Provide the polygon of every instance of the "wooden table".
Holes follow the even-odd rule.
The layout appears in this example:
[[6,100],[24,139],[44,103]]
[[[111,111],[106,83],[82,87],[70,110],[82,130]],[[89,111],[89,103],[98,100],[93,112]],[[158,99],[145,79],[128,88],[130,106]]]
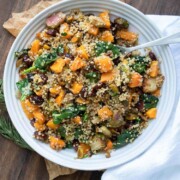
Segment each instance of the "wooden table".
[[[48,175],[43,158],[36,153],[20,148],[13,143],[0,136],[0,179],[3,180],[27,180],[25,179],[32,180],[44,180],[48,179]],[[4,76],[3,75],[3,70],[6,58],[10,48],[14,40],[14,38],[5,30],[2,27],[3,22],[7,20],[10,17],[12,12],[20,12],[29,8],[40,0],[0,0],[0,25],[1,23],[0,30],[0,77]],[[144,13],[149,14],[174,15],[180,15],[180,0],[169,0],[171,1],[163,0],[124,0],[129,4],[135,7]],[[62,176],[56,179],[67,180],[68,179],[79,180],[93,180],[100,179],[102,172],[95,171],[91,172],[79,171],[71,175],[66,176]]]

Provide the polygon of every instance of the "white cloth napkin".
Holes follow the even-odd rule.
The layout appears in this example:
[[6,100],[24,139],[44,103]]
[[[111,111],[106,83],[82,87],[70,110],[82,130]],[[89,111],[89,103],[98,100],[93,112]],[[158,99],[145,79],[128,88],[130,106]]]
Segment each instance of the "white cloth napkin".
[[[176,105],[174,111],[171,115],[169,122],[166,127],[163,133],[159,138],[145,153],[133,160],[123,165],[112,168],[106,170],[102,177],[102,180],[180,180],[180,100],[179,96],[180,88],[180,44],[170,46],[175,62],[177,74],[178,84],[177,91],[178,89],[178,95]],[[175,32],[176,31],[180,31],[180,17],[176,16],[164,16],[148,15],[148,18],[155,23],[158,28],[162,31],[164,35],[167,35]]]

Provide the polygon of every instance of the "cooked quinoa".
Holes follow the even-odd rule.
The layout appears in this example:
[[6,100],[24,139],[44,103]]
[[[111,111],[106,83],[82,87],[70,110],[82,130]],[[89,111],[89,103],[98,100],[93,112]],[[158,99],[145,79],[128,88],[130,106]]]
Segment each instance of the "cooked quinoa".
[[147,127],[149,120],[156,118],[158,98],[160,95],[160,91],[164,78],[161,73],[159,67],[159,62],[154,53],[150,50],[145,50],[143,56],[139,51],[135,51],[127,55],[122,54],[116,45],[129,47],[138,44],[138,34],[128,31],[129,24],[127,20],[119,17],[111,21],[108,10],[97,15],[91,14],[85,14],[79,10],[74,10],[67,15],[61,12],[54,14],[47,18],[45,29],[37,34],[35,39],[28,48],[15,53],[17,57],[17,67],[19,70],[20,80],[16,83],[21,95],[20,99],[22,107],[30,122],[35,129],[34,138],[50,144],[50,147],[56,150],[73,147],[77,153],[77,158],[83,158],[88,157],[99,152],[106,152],[106,157],[110,157],[110,153],[112,149],[116,149],[134,141],[141,133],[143,129]]

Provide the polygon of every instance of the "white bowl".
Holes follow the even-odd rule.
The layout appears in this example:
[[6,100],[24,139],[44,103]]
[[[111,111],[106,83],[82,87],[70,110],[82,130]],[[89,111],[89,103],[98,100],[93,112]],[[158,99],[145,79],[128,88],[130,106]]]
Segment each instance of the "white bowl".
[[129,21],[132,29],[140,34],[140,42],[149,41],[161,37],[161,35],[157,28],[140,12],[134,8],[124,3],[114,0],[101,1],[97,0],[85,0],[81,1],[65,0],[44,10],[29,22],[18,36],[15,41],[10,51],[6,62],[4,74],[4,89],[6,105],[12,121],[14,125],[24,140],[38,153],[47,159],[55,163],[71,168],[85,170],[96,170],[109,168],[129,161],[140,155],[150,147],[162,132],[166,125],[173,107],[176,91],[176,79],[174,62],[168,46],[163,46],[153,49],[158,57],[162,60],[161,67],[162,72],[165,76],[165,81],[162,90],[162,95],[158,107],[158,111],[156,120],[153,120],[148,127],[143,132],[141,136],[132,143],[111,153],[111,158],[105,158],[104,154],[93,155],[91,158],[81,159],[75,159],[76,153],[72,150],[68,149],[57,152],[51,149],[47,144],[37,141],[32,137],[34,130],[22,109],[19,101],[16,97],[16,93],[17,89],[15,84],[18,80],[18,72],[16,68],[16,59],[13,53],[27,47],[35,37],[35,34],[44,28],[45,20],[52,13],[59,11],[68,12],[72,9],[80,8],[83,12],[100,12],[105,9],[110,10],[111,15],[123,17]]

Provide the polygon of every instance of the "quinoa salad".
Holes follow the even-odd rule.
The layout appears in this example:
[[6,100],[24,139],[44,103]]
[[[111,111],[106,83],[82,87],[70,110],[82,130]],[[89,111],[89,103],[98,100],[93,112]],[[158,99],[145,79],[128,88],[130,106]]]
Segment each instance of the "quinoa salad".
[[119,45],[128,47],[138,45],[138,34],[134,32],[129,32],[129,22],[121,17],[115,19],[111,19],[110,12],[106,10],[97,15],[84,13],[79,10],[72,10],[68,15],[61,12],[56,13],[47,18],[45,22],[46,26],[41,32],[37,33],[35,38],[28,48],[15,53],[17,60],[16,65],[18,69],[20,79],[16,84],[18,89],[17,96],[20,99],[23,110],[35,130],[33,137],[39,140],[49,144],[52,149],[57,150],[72,148],[77,152],[77,158],[82,159],[93,155],[99,152],[104,152],[106,157],[110,157],[110,153],[114,149],[120,148],[134,141],[148,125],[149,121],[156,118],[158,104],[160,93],[164,78],[160,71],[159,62],[155,54],[149,49],[144,50],[144,54],[137,51],[124,55],[116,45]]

